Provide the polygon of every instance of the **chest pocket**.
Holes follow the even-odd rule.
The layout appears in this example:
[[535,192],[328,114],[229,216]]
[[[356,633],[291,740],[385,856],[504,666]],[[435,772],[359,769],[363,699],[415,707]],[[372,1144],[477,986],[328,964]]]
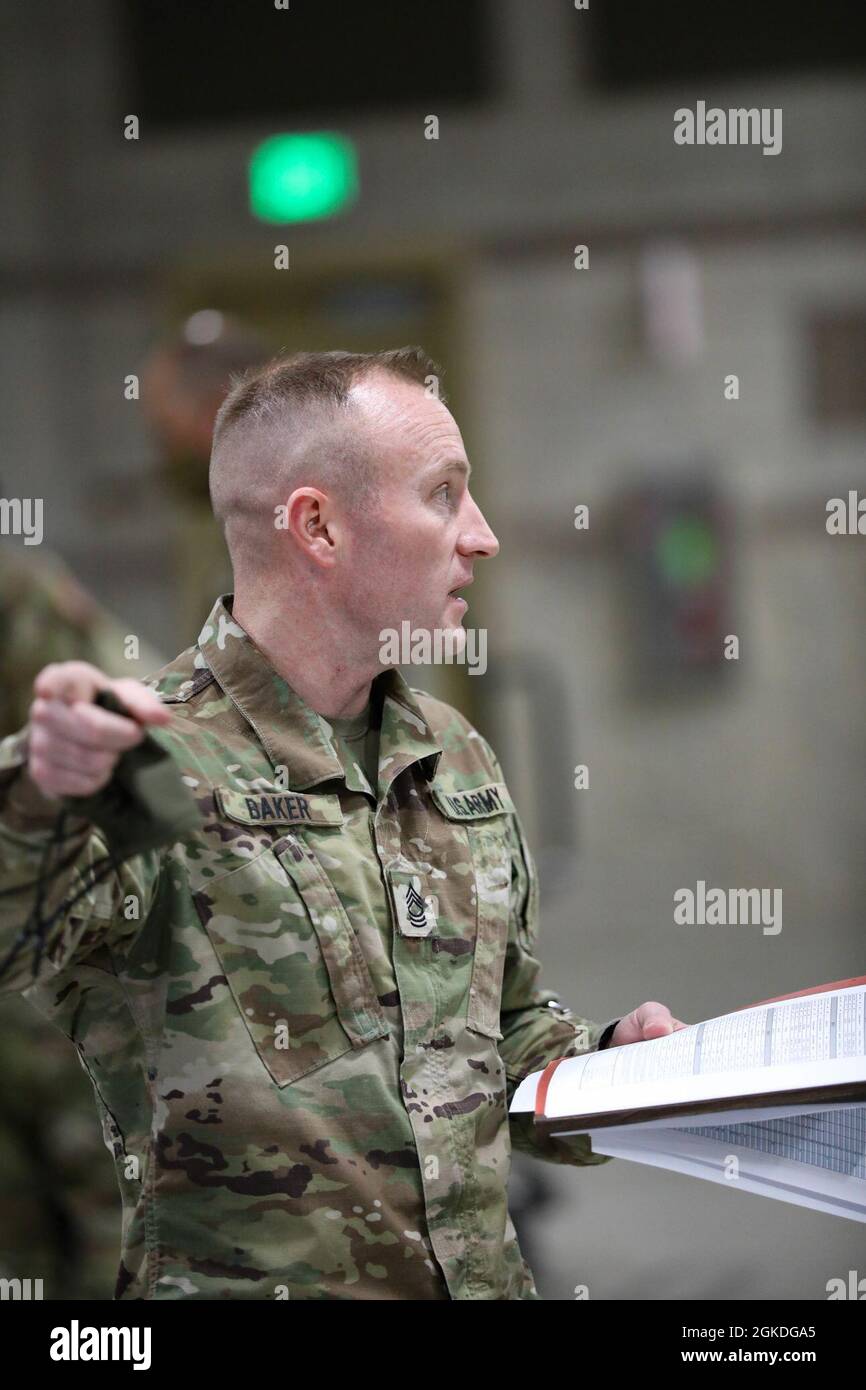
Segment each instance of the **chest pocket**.
[[195,895],[196,905],[255,1048],[275,1083],[284,1087],[350,1051],[388,1035],[388,1026],[352,925],[331,882],[299,834],[287,834],[243,866],[211,881]]
[[473,870],[473,891],[476,921],[475,944],[466,1021],[467,1028],[496,1040],[501,1040],[500,1015],[502,988],[510,919],[511,859],[510,813],[515,811],[505,783],[492,783],[467,791],[447,791],[433,784],[431,794],[439,810],[451,821],[461,823],[468,838]]

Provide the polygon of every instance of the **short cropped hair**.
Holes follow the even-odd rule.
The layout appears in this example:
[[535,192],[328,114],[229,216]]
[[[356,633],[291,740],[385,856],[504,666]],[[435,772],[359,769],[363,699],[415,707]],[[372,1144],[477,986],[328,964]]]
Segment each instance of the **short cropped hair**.
[[[352,353],[344,351],[303,352],[277,357],[262,367],[250,369],[236,377],[216,417],[214,428],[214,446],[224,433],[245,421],[261,423],[285,412],[301,409],[308,403],[320,403],[338,408],[346,404],[350,388],[361,378],[376,370],[425,386],[434,378],[438,381],[442,374],[436,363],[418,345],[366,353]],[[441,391],[437,391],[440,400],[444,400]]]
[[446,402],[439,385],[442,373],[436,362],[418,345],[366,353],[342,351],[300,352],[275,358],[234,378],[215,419],[210,470],[210,491],[214,514],[223,526],[233,562],[240,558],[241,544],[263,492],[272,497],[278,486],[331,485],[361,511],[369,511],[378,496],[377,468],[371,442],[354,428],[348,413],[351,387],[371,374],[381,372],[434,390],[439,401]]

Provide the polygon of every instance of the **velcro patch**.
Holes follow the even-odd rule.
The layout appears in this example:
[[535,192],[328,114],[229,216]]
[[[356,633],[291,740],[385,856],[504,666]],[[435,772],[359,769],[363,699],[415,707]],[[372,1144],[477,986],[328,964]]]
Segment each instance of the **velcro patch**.
[[438,903],[435,896],[427,895],[425,885],[420,875],[390,867],[386,871],[391,888],[399,934],[406,937],[428,937],[434,932],[438,917]]
[[342,825],[344,819],[337,795],[310,795],[298,792],[245,792],[224,788],[216,788],[216,797],[223,814],[234,821],[252,825]]
[[432,796],[437,806],[447,818],[460,820],[478,820],[505,813],[513,813],[515,809],[505,783],[491,783],[477,788],[452,791],[446,791],[435,785],[430,788]]

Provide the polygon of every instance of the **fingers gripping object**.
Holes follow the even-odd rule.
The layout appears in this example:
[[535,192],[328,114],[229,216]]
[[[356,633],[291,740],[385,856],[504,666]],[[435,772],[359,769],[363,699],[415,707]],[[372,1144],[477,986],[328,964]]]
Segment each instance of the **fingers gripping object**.
[[[89,819],[103,832],[116,860],[121,861],[136,853],[174,843],[199,828],[201,819],[190,791],[184,782],[171,755],[160,746],[152,734],[148,733],[139,744],[123,753],[107,786],[88,798],[66,796],[62,800],[65,809]],[[130,718],[134,717],[112,691],[102,690],[93,702],[107,711]]]
[[[170,754],[148,732],[140,743],[120,756],[109,784],[89,797],[60,797],[61,808],[44,849],[37,879],[24,886],[36,888],[33,907],[0,967],[0,979],[29,941],[35,941],[32,975],[36,978],[50,928],[99,882],[125,860],[138,853],[174,843],[197,830],[202,820],[191,794]],[[80,873],[78,889],[46,916],[44,910],[45,900],[58,873],[66,866],[62,862],[51,865],[52,850],[60,853],[69,816],[82,817],[101,829],[110,851]],[[93,702],[107,711],[130,718],[135,717],[110,690],[102,690]]]

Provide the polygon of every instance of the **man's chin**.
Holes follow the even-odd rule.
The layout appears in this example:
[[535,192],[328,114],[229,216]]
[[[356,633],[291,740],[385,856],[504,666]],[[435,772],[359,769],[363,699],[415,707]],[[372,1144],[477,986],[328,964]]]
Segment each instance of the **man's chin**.
[[462,651],[467,641],[467,633],[462,621],[464,606],[449,600],[438,621],[413,623],[410,628],[411,640],[421,639],[435,645],[439,644],[457,651]]
[[[447,638],[448,634],[453,634],[453,639],[465,641],[466,631],[463,626],[463,617],[467,606],[464,602],[450,599],[437,620],[410,622],[408,630],[412,638],[424,637],[431,640]],[[404,630],[398,627],[398,631]]]
[[452,628],[463,632],[463,619],[468,609],[468,603],[461,596],[450,596],[446,604],[442,618],[442,628]]
[[440,629],[443,640],[453,646],[455,651],[462,652],[467,640],[467,633],[462,624],[462,619],[455,620],[451,614],[445,614]]

